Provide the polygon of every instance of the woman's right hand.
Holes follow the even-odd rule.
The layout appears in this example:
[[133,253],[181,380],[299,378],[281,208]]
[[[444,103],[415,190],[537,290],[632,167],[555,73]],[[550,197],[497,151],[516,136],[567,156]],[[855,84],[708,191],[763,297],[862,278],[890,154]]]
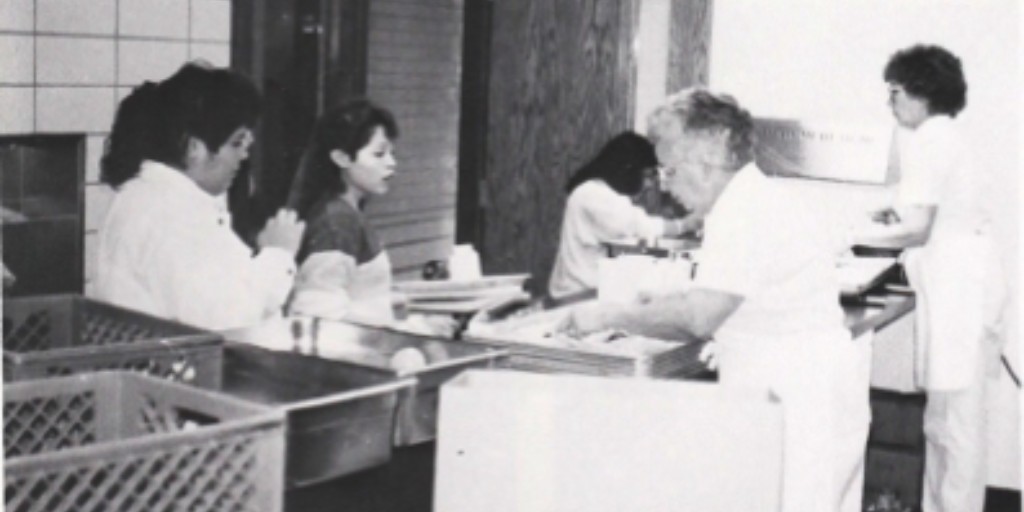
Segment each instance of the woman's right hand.
[[273,247],[285,250],[294,255],[298,252],[305,228],[305,223],[299,220],[297,213],[293,210],[287,209],[280,209],[276,215],[269,220],[257,237],[257,243],[260,248]]

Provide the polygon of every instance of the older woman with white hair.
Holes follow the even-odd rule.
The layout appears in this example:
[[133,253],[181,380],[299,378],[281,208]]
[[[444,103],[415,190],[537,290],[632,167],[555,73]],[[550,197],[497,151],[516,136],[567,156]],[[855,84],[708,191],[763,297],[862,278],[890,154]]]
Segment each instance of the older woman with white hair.
[[752,116],[730,97],[695,88],[672,96],[649,117],[650,135],[665,173],[665,186],[681,202],[706,212],[701,260],[690,290],[625,306],[598,304],[578,309],[566,328],[583,332],[612,328],[666,339],[715,338],[721,385],[772,390],[782,401],[785,421],[782,490],[783,511],[860,510],[864,450],[869,417],[868,390],[855,365],[862,357],[844,324],[834,260],[843,238],[793,194],[763,173],[753,161],[754,138]]

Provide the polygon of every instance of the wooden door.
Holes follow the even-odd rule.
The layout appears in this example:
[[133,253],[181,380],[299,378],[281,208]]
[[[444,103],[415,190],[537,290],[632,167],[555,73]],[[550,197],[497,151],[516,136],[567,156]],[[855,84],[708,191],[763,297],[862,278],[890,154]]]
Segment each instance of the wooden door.
[[565,198],[564,185],[569,175],[615,133],[632,126],[633,94],[635,75],[631,45],[635,31],[637,0],[519,0],[493,3],[491,61],[489,85],[487,159],[481,200],[486,206],[482,229],[482,262],[486,273],[529,272],[534,276],[531,287],[536,291],[544,290],[557,247]]

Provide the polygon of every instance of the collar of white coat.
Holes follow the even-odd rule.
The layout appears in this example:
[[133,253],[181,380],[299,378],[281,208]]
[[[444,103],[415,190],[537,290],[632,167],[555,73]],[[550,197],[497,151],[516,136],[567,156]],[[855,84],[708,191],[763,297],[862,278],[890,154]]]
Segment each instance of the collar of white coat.
[[202,189],[190,178],[183,172],[160,162],[147,160],[142,163],[138,177],[144,181],[172,189],[187,201],[198,208],[211,209],[218,215],[227,215],[228,211],[226,195],[213,196]]

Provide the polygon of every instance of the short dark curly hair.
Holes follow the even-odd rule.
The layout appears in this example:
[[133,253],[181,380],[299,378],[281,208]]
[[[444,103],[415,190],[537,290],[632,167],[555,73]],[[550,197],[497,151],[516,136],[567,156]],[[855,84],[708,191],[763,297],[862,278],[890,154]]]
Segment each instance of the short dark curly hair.
[[907,93],[926,100],[931,114],[947,114],[954,118],[966,105],[967,86],[960,59],[944,48],[932,45],[916,45],[896,52],[891,58],[885,68],[883,75],[885,81],[902,86]]

